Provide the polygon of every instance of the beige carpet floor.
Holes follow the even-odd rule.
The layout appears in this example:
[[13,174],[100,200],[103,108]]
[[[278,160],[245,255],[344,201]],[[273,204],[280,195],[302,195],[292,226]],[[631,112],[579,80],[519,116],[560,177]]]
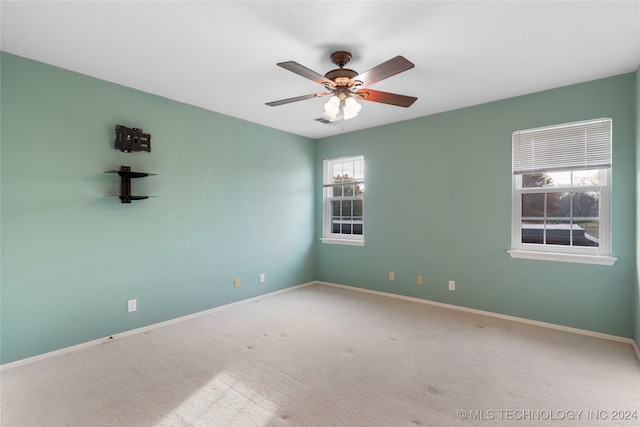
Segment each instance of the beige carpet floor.
[[629,344],[610,341],[388,297],[321,285],[313,285],[117,340],[0,372],[0,426],[489,426],[515,425],[556,426],[640,426],[640,364]]

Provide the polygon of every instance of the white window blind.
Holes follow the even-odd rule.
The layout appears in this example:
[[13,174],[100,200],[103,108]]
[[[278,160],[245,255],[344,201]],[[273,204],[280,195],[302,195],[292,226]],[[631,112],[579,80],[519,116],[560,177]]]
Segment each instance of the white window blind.
[[612,159],[612,141],[611,118],[600,119],[535,129],[517,131],[513,133],[513,174],[527,174],[560,170],[601,169],[611,167]]

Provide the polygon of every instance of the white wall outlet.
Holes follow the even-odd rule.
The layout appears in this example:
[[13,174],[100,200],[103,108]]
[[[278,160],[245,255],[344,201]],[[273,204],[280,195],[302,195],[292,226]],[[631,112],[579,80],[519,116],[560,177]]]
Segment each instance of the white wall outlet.
[[448,285],[450,291],[455,291],[455,281],[451,280],[449,280]]
[[416,281],[417,285],[423,285],[423,277],[422,275],[418,275]]
[[137,300],[135,299],[131,299],[133,300],[128,300],[128,306],[127,304],[128,310],[128,312],[135,312],[137,309]]
[[259,283],[265,283],[265,274],[260,274],[259,277]]
[[240,278],[235,278],[234,281],[234,288],[239,288],[240,286]]
[[389,272],[388,276],[390,281],[394,281],[395,280],[395,276],[394,272]]

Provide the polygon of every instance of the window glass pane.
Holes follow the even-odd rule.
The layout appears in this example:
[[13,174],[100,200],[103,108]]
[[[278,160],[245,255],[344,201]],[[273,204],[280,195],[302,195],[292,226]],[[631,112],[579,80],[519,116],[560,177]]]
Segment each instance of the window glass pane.
[[363,201],[361,200],[354,200],[353,203],[353,213],[354,217],[359,217],[359,220],[362,221],[363,211]]
[[341,232],[340,223],[339,217],[333,217],[332,220],[331,225],[332,223],[332,229],[331,233],[339,233]]
[[346,201],[342,201],[341,212],[341,216],[345,219],[351,220],[352,215],[353,217],[352,210],[352,201],[348,200],[344,200]]
[[344,197],[353,197],[354,193],[354,186],[352,185],[347,185],[343,186],[343,193]]
[[587,192],[576,192],[572,193],[573,205],[573,217],[600,217],[600,191],[589,191]]
[[342,175],[345,181],[350,181],[353,179],[354,175],[354,162],[352,161],[347,161],[343,163]]
[[544,217],[544,209],[545,193],[535,193],[533,194],[522,194],[522,218],[531,217]]
[[343,164],[341,163],[333,163],[331,167],[331,172],[333,179],[333,183],[338,183],[342,181],[343,171]]
[[354,167],[354,171],[353,175],[355,179],[359,179],[360,180],[364,179],[364,162],[361,160],[357,160],[355,163]]
[[341,212],[341,211],[340,207],[341,203],[340,201],[332,201],[331,203],[332,213],[332,217],[339,217]]
[[546,184],[548,187],[569,186],[571,185],[571,179],[572,175],[571,171],[564,171],[560,172],[550,172],[546,174]]
[[354,178],[362,179],[364,176],[357,176],[364,174],[360,171],[363,169],[362,166],[358,167],[361,162],[355,162],[351,160],[347,160],[349,161],[334,163],[332,170],[333,182],[337,183],[348,182],[352,182]]
[[573,244],[576,246],[591,246],[595,247],[599,246],[599,221],[579,221],[574,224],[573,237]]
[[545,228],[545,243],[553,245],[570,245],[571,243],[570,238],[571,240],[570,233],[571,225],[569,221],[547,221]]
[[342,221],[341,228],[341,233],[344,234],[352,234],[352,224],[349,222]]
[[539,173],[535,174],[528,174],[522,175],[522,188],[526,188],[545,187],[546,179],[545,174]]
[[363,221],[361,217],[359,218],[354,218],[353,225],[353,234],[357,234],[362,235],[363,233]]
[[566,217],[570,216],[571,210],[571,198],[570,193],[566,192],[560,192],[556,193],[547,193],[546,196],[547,199],[546,214],[547,217]]
[[523,220],[521,225],[522,233],[522,243],[529,243],[542,244],[544,241],[544,220]]
[[599,170],[587,170],[583,171],[573,171],[572,184],[575,186],[592,186],[600,184],[599,174]]

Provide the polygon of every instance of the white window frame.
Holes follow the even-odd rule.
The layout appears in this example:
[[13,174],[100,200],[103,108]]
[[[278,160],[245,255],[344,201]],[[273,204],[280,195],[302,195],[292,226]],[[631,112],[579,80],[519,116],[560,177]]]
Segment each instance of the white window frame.
[[[332,233],[332,201],[339,200],[361,200],[363,207],[363,232],[364,230],[365,215],[364,208],[364,195],[348,197],[332,197],[333,177],[332,171],[335,164],[362,161],[364,170],[364,155],[351,156],[329,159],[324,159],[323,170],[323,236],[320,240],[324,243],[357,246],[364,246],[365,242],[364,238],[364,234],[352,234]],[[365,185],[364,176],[358,183]]]
[[[617,258],[611,256],[611,192],[612,188],[611,159],[611,153],[608,153],[608,159],[598,166],[597,161],[589,160],[584,161],[585,165],[581,168],[572,158],[563,167],[559,158],[572,151],[562,148],[558,158],[549,157],[545,160],[535,159],[535,155],[531,156],[534,160],[531,165],[533,169],[525,173],[533,173],[555,171],[574,171],[587,169],[594,170],[599,170],[599,184],[591,186],[562,186],[522,188],[522,175],[526,172],[518,173],[517,169],[522,167],[521,158],[516,159],[516,138],[518,134],[553,131],[569,131],[593,124],[606,123],[611,127],[611,118],[601,119],[570,123],[514,132],[512,141],[513,155],[512,202],[512,211],[511,250],[507,251],[512,258],[520,258],[555,261],[604,265],[612,265],[616,262]],[[528,243],[522,243],[522,194],[562,192],[580,192],[582,191],[599,191],[600,196],[599,219],[599,245],[594,247]],[[609,130],[609,151],[611,146],[611,134]],[[557,147],[562,147],[564,142],[558,141]],[[549,152],[553,155],[557,148],[552,148]],[[536,169],[544,162],[545,166],[540,169]]]

